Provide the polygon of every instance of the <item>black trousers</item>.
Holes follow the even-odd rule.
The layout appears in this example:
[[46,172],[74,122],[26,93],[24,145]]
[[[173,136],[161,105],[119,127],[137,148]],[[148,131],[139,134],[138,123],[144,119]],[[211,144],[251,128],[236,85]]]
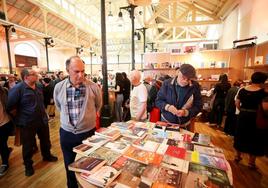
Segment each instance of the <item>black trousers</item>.
[[10,151],[9,151],[7,143],[8,139],[9,136],[12,130],[13,126],[11,121],[9,121],[9,122],[1,126],[0,127],[0,153],[2,160],[2,164],[7,165],[9,165],[8,162]]
[[76,154],[77,153],[73,152],[73,147],[74,147],[81,144],[83,140],[93,135],[95,131],[95,128],[87,132],[79,134],[74,134],[71,132],[65,131],[64,129],[60,128],[60,141],[61,147],[63,154],[65,167],[67,179],[67,184],[68,188],[77,188],[78,186],[76,178],[74,172],[68,170],[68,165],[74,162],[75,160]]
[[237,125],[237,115],[235,113],[231,113],[227,112],[227,116],[225,121],[224,132],[227,134],[234,136]]
[[35,136],[37,134],[40,141],[41,154],[42,154],[43,159],[45,158],[49,158],[51,155],[50,148],[51,150],[51,145],[49,133],[49,129],[48,124],[40,123],[41,124],[29,125],[25,126],[21,128],[21,133],[22,149],[23,157],[25,168],[31,167],[33,163],[32,159],[33,153],[33,149],[35,145],[36,141]]

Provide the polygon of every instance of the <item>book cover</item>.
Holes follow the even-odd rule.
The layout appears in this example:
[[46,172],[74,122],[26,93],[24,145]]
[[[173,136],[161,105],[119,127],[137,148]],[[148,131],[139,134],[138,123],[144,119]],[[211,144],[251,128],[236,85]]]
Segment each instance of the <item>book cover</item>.
[[109,143],[105,144],[105,148],[106,147],[114,151],[121,153],[123,153],[129,148],[130,144],[126,142],[118,141],[110,141],[112,142],[107,142]]
[[117,139],[120,135],[120,131],[115,129],[111,129],[102,127],[102,128],[97,129],[95,132],[96,135],[102,136],[113,140]]
[[180,148],[175,146],[168,146],[168,148],[165,154],[168,155],[178,158],[185,159],[186,151],[184,148]]
[[167,150],[169,145],[165,144],[167,143],[164,143],[160,144],[156,152],[157,154],[164,155],[165,154]]
[[110,126],[109,128],[113,128],[126,130],[129,129],[135,125],[134,123],[120,122],[113,122]]
[[114,187],[123,188],[137,188],[139,185],[141,181],[141,178],[133,175],[133,174],[127,171],[122,171],[118,178],[115,180],[116,186]]
[[194,144],[192,143],[187,142],[179,141],[177,147],[185,148],[185,149],[189,151],[193,151],[194,149]]
[[124,166],[125,165],[127,160],[129,159],[123,156],[120,157],[112,164],[112,167],[118,170],[122,170]]
[[94,173],[96,171],[107,162],[105,160],[91,157],[81,157],[81,158],[74,162],[69,165],[68,168],[69,170],[79,172],[90,174]]
[[200,164],[205,165],[206,165],[218,168],[223,170],[227,170],[228,169],[226,164],[225,159],[219,157],[206,155],[204,154],[199,154],[199,158]]
[[149,122],[136,122],[135,125],[135,127],[138,127],[146,129],[153,129],[155,127],[155,123]]
[[178,188],[182,187],[183,183],[183,177],[187,174],[183,174],[182,172],[172,169],[161,166],[159,169],[157,179],[158,180],[154,182],[152,187],[155,188],[165,187],[170,188]]
[[152,152],[155,152],[159,146],[159,143],[152,141],[144,139],[140,139],[136,140],[134,143],[133,141],[133,146],[138,148],[144,150]]
[[[216,185],[215,187],[231,187],[230,184],[229,179],[226,172],[223,170],[222,170],[215,168],[201,165],[193,163],[190,163],[189,168],[189,175],[190,173],[191,172],[197,174],[198,174],[202,175],[207,176],[207,182],[209,179],[210,184],[212,183]],[[204,183],[207,185],[208,185],[208,183]]]
[[172,140],[182,141],[183,139],[183,134],[182,134],[179,132],[172,131],[166,130],[168,140],[169,139],[174,139]]
[[188,142],[188,143],[192,142],[192,138],[191,135],[187,134],[183,134],[183,140],[184,142]]
[[138,161],[145,164],[149,164],[149,163],[153,162],[155,153],[139,149],[140,148],[136,148],[132,146],[125,152],[124,156],[133,160]]
[[178,140],[168,139],[167,141],[167,145],[174,146],[178,146],[179,141]]
[[155,182],[157,180],[159,171],[160,170],[158,166],[152,165],[148,165],[143,172],[141,176],[141,178],[142,182],[146,183],[148,185],[152,185],[154,181]]
[[147,132],[148,130],[143,128],[137,127],[133,127],[122,134],[124,135],[122,136],[128,137],[135,138],[139,139],[137,138],[143,138]]
[[93,174],[88,177],[87,181],[88,181],[93,184],[102,187],[109,186],[109,185],[121,172],[122,171],[118,171],[112,167],[108,166],[103,166],[97,171]]
[[158,166],[160,165],[162,161],[164,156],[159,154],[155,154],[154,159],[151,164]]
[[98,146],[90,146],[86,144],[81,144],[73,148],[73,150],[74,152],[84,156],[87,156],[92,152],[98,148]]
[[160,130],[152,130],[150,133],[151,135],[157,138],[163,138],[163,139],[167,138],[167,133],[164,131],[160,131],[162,130],[158,131]]
[[224,158],[223,150],[220,148],[215,148],[209,147],[198,145],[194,145],[194,150],[199,152],[200,153],[208,155],[215,156],[219,157]]
[[197,133],[195,133],[192,139],[192,143],[196,143],[197,144],[209,146],[210,144],[210,136],[208,135]]
[[108,149],[110,148],[103,147],[101,147],[97,149],[88,155],[91,157],[93,157],[106,160],[107,161],[107,165],[110,165],[114,163],[122,154],[119,153],[115,151]]
[[127,142],[128,144],[133,145],[131,144],[137,140],[137,138],[135,138],[127,137],[123,136],[121,136],[116,140],[119,140],[123,142]]
[[123,168],[123,171],[126,171],[137,177],[141,177],[141,175],[145,169],[147,165],[139,162],[137,161],[132,160],[128,159],[125,164]]
[[143,139],[148,140],[159,143],[159,144],[163,143],[164,139],[165,138],[162,138],[156,137],[150,134],[147,134],[149,135],[145,135],[147,136]]
[[167,155],[165,155],[162,161],[161,165],[166,167],[169,168],[180,171],[181,172],[188,173],[189,165],[189,161],[188,161],[181,159],[177,158]]
[[93,135],[93,136],[86,139],[81,142],[84,144],[86,144],[92,146],[101,146],[108,142],[110,140],[107,138],[95,135]]

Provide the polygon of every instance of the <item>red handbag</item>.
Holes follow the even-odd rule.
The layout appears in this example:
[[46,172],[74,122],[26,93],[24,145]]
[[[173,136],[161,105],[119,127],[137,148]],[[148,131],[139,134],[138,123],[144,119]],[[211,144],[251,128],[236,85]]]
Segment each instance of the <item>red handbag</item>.
[[266,112],[265,114],[264,107],[264,106],[268,106],[268,103],[266,102],[264,102],[260,104],[258,108],[257,113],[256,122],[257,128],[262,129],[268,129],[268,115]]

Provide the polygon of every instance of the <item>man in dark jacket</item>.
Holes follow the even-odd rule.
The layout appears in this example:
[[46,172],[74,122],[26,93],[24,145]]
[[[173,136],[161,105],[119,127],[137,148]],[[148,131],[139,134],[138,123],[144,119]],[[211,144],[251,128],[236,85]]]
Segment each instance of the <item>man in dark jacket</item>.
[[16,85],[9,91],[8,96],[7,110],[12,113],[16,109],[15,120],[17,126],[21,127],[22,154],[25,167],[25,176],[32,176],[34,173],[32,155],[33,157],[33,149],[35,142],[35,135],[37,134],[40,140],[41,152],[44,161],[54,162],[58,160],[57,157],[53,156],[50,151],[51,145],[49,134],[48,120],[43,101],[43,95],[42,90],[37,85],[38,76],[36,71],[32,70],[23,69],[21,74],[23,81]]
[[188,129],[190,124],[190,120],[194,117],[201,111],[202,107],[202,100],[200,90],[200,86],[197,81],[192,80],[196,78],[196,72],[193,66],[189,64],[184,64],[178,69],[178,74],[175,78],[171,78],[165,81],[161,87],[156,100],[156,105],[161,111],[161,120],[171,123],[179,124],[186,127]]

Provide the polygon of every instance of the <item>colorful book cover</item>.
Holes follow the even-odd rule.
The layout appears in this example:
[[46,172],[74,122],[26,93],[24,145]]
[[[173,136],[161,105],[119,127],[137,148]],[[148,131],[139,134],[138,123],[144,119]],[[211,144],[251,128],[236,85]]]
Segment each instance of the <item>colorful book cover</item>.
[[179,141],[177,147],[185,148],[185,149],[189,151],[193,151],[194,149],[194,144],[192,143],[187,142]]
[[184,148],[180,148],[175,146],[168,146],[168,148],[165,154],[168,155],[179,158],[184,159],[185,159],[186,151]]
[[86,144],[81,144],[73,148],[73,151],[81,155],[87,156],[92,152],[98,148],[97,146],[93,147],[94,146],[90,146]]
[[159,144],[163,143],[164,139],[165,138],[162,138],[156,137],[150,134],[147,134],[149,135],[145,135],[147,136],[143,139],[148,140],[159,143]]
[[187,134],[183,134],[183,141],[186,142],[190,143],[192,140],[192,139],[191,135]]
[[82,143],[92,146],[101,146],[108,142],[109,140],[108,138],[100,137],[102,136],[93,135],[93,136],[86,139],[82,141]]
[[138,127],[146,129],[153,129],[155,127],[155,123],[149,122],[136,122],[135,125],[135,127]]
[[125,164],[123,168],[123,171],[126,171],[137,177],[141,177],[141,175],[145,169],[147,165],[134,160],[128,159]]
[[159,143],[152,141],[144,139],[140,139],[136,140],[134,143],[133,141],[133,146],[138,148],[144,150],[152,152],[155,152],[159,146]]
[[164,155],[166,152],[169,146],[170,145],[165,144],[167,143],[164,143],[160,144],[156,152],[157,154]]
[[194,150],[199,152],[200,153],[208,155],[220,157],[224,158],[223,150],[220,148],[215,148],[209,147],[198,145],[194,145]]
[[210,136],[208,135],[197,133],[195,133],[192,139],[192,143],[196,143],[197,144],[209,146],[211,141],[210,140]]
[[103,187],[109,186],[109,185],[121,172],[122,171],[118,171],[112,167],[108,166],[103,166],[97,171],[93,174],[88,177],[87,181],[88,181],[93,184],[98,186]]
[[119,140],[123,142],[126,142],[131,145],[131,144],[137,140],[137,138],[134,138],[122,136],[117,139],[118,140]]
[[117,187],[120,188],[137,188],[139,185],[141,181],[141,178],[133,175],[133,174],[127,171],[122,171],[118,178],[115,181],[116,185],[115,188]]
[[155,182],[157,180],[159,171],[160,170],[158,166],[152,165],[148,165],[143,172],[141,176],[142,182],[146,183],[148,185],[152,185],[154,181]]
[[[189,168],[189,175],[190,173],[191,172],[197,174],[199,174],[207,177],[207,183],[204,184],[209,185],[208,181],[209,182],[214,184],[217,185],[213,187],[218,187],[227,188],[231,187],[230,184],[229,179],[226,172],[223,170],[211,167],[200,165],[201,164],[190,163]],[[213,186],[208,186],[211,187]]]
[[107,161],[107,165],[110,165],[114,163],[122,154],[119,153],[115,151],[108,149],[110,148],[103,147],[101,147],[89,154],[90,157],[93,157],[106,160]]
[[106,147],[112,150],[120,153],[124,153],[130,146],[130,144],[126,142],[118,141],[110,141],[112,142],[107,142],[109,143],[105,144],[105,148]]
[[129,159],[123,156],[120,157],[112,164],[112,167],[118,170],[122,170],[124,166],[125,165],[127,160]]
[[98,129],[95,131],[96,136],[97,135],[102,136],[113,140],[117,139],[120,135],[120,131],[118,130],[106,128],[103,127]]
[[163,158],[161,165],[166,167],[169,168],[180,171],[181,172],[188,173],[189,163],[190,162],[182,159],[177,158],[167,155],[166,154]]
[[140,138],[144,137],[148,130],[143,128],[138,127],[134,127],[130,129],[123,133],[123,136],[135,138]]
[[124,156],[133,160],[138,161],[145,164],[149,164],[149,163],[153,162],[155,154],[155,153],[143,150],[140,149],[132,146],[125,152]]
[[219,157],[206,155],[204,154],[199,154],[199,158],[200,164],[205,165],[206,165],[218,168],[223,170],[227,170],[228,169],[226,163],[225,159]]
[[183,134],[182,134],[179,132],[170,131],[166,130],[168,140],[169,139],[174,139],[172,140],[182,141],[183,139]]
[[109,128],[113,128],[126,130],[132,128],[135,124],[134,123],[120,122],[113,122],[110,126]]
[[151,164],[158,166],[160,165],[162,161],[164,156],[159,154],[155,154],[154,159]]
[[96,171],[102,166],[104,165],[106,161],[105,160],[91,157],[81,157],[81,158],[74,162],[69,165],[68,168],[69,170],[79,172],[90,174],[94,173]]
[[165,131],[153,130],[150,132],[152,136],[159,138],[163,138],[163,139],[167,138],[167,133]]
[[153,185],[152,187],[155,188],[165,187],[170,188],[178,188],[182,187],[183,179],[186,174],[183,173],[179,171],[172,169],[161,166],[159,169],[157,179]]

